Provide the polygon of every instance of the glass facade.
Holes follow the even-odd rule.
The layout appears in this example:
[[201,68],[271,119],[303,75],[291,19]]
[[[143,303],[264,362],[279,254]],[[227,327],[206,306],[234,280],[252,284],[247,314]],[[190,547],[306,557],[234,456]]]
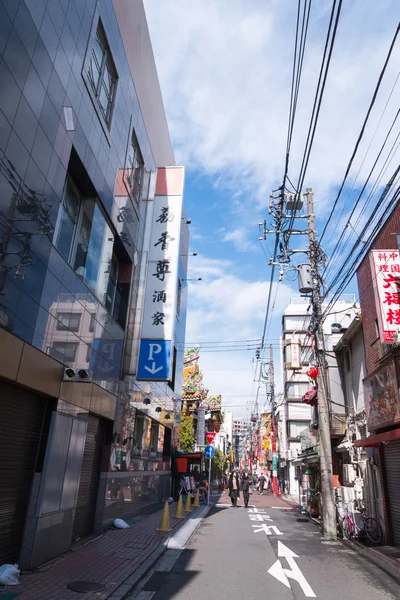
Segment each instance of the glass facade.
[[[127,323],[127,305],[134,253],[141,243],[138,225],[145,209],[126,194],[122,197],[114,193],[118,170],[124,169],[127,147],[134,129],[142,163],[143,180],[155,166],[111,0],[87,0],[39,3],[29,0],[12,3],[0,1],[1,27],[0,35],[2,92],[0,96],[0,234],[2,241],[0,252],[0,325],[19,337],[68,366],[91,368],[95,382],[115,394],[121,374],[124,338],[130,334]],[[12,4],[25,8],[11,11]],[[132,276],[134,287],[139,278]]]

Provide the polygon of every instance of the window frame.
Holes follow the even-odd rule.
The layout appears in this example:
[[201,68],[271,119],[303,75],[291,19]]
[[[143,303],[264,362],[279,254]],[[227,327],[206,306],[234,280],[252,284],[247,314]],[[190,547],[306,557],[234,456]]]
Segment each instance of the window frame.
[[[52,345],[51,344],[49,353],[51,357],[65,364],[73,363],[76,359],[76,357],[79,345],[79,342],[72,342],[57,340],[53,340]],[[63,357],[62,359],[54,355],[57,353],[58,353],[60,357],[61,355],[55,347],[58,344],[62,344],[65,346],[74,347],[74,353],[73,358],[66,360]],[[54,354],[53,353],[54,350]]]
[[[124,177],[129,195],[135,202],[138,205],[141,199],[143,190],[145,169],[145,164],[138,140],[133,126],[128,140],[128,144],[126,152],[125,167],[124,171],[126,175]],[[139,166],[137,170],[139,174],[139,183],[136,191],[134,191],[134,184],[137,178],[134,177],[135,171],[135,161],[137,157]],[[129,164],[130,152],[132,152],[132,164]]]
[[[82,313],[61,311],[57,313],[57,325],[56,327],[57,331],[66,331],[79,332],[80,328]],[[78,324],[76,328],[71,328],[71,317],[78,317]],[[60,318],[68,315],[68,325],[64,326]]]
[[[109,144],[111,146],[110,137],[109,138],[112,123],[119,78],[112,52],[109,44],[104,25],[97,9],[93,19],[91,32],[81,73],[83,79]],[[94,46],[97,42],[97,36],[104,49],[97,86],[90,75]],[[106,112],[101,103],[100,98],[106,67],[108,67],[108,71],[112,73],[113,79],[113,83]]]

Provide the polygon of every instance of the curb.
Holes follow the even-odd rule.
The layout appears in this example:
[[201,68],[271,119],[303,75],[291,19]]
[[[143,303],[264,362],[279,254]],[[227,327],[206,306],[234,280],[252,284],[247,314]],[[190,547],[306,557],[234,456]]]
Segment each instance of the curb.
[[[186,544],[195,531],[199,526],[202,520],[213,506],[211,503],[209,506],[201,507],[195,510],[193,514],[189,518],[189,520],[184,522],[166,537],[157,549],[117,588],[114,591],[106,600],[124,600],[133,590],[139,582],[150,570],[163,554],[170,548],[178,548],[178,546],[170,546],[170,542],[174,537],[178,538],[178,534],[188,525],[186,529]],[[195,523],[194,529],[191,520]]]
[[363,546],[363,545],[355,541],[350,541],[343,539],[341,541],[344,545],[357,551],[361,555],[366,558],[376,566],[382,569],[386,573],[393,578],[396,582],[400,584],[400,572],[399,565],[392,558],[383,555],[375,549]]
[[177,532],[167,539],[165,546],[169,549],[183,549],[186,545],[192,536],[200,525],[202,521],[208,513],[213,505],[211,504],[206,506],[202,507],[197,515],[191,515],[188,521],[187,521],[181,526]]

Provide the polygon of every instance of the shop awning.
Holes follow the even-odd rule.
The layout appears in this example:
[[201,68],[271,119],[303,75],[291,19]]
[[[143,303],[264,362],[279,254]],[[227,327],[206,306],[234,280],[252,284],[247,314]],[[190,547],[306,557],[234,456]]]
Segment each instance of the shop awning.
[[354,444],[355,447],[375,447],[379,446],[379,443],[384,442],[392,441],[400,438],[400,428],[395,430],[371,436],[355,441]]

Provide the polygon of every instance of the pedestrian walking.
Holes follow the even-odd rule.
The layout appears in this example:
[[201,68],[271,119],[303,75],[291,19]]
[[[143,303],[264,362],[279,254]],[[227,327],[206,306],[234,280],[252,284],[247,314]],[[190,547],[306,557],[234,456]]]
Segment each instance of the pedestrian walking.
[[265,476],[262,472],[258,479],[258,482],[260,495],[263,495],[264,487],[266,479],[265,480]]
[[233,507],[237,507],[237,501],[240,494],[240,486],[239,477],[237,473],[238,472],[232,472],[230,476],[228,484],[229,494],[231,501]]
[[248,506],[250,491],[250,480],[249,475],[247,471],[246,470],[243,474],[241,482],[241,487],[243,495],[244,505],[246,507]]
[[253,487],[254,491],[256,491],[258,482],[258,474],[256,473],[254,473],[253,478]]

